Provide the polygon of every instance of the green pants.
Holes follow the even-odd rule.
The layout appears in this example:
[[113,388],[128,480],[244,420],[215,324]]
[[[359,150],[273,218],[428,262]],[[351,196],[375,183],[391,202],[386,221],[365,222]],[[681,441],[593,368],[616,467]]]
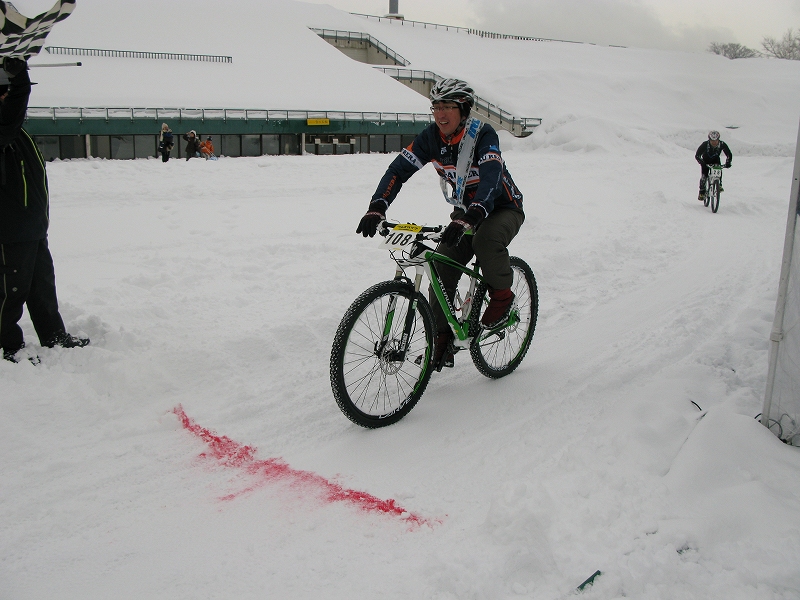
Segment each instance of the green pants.
[[[475,256],[480,264],[483,275],[489,285],[495,289],[506,289],[512,286],[513,278],[507,247],[518,233],[525,219],[524,212],[520,209],[495,209],[478,227],[474,235],[465,235],[457,246],[449,247],[441,243],[436,251],[465,265]],[[459,279],[462,273],[457,269],[437,263],[436,267],[448,296],[452,302]],[[449,331],[449,326],[432,290],[428,292],[439,332]],[[455,219],[464,214],[460,209],[451,213],[451,219]]]

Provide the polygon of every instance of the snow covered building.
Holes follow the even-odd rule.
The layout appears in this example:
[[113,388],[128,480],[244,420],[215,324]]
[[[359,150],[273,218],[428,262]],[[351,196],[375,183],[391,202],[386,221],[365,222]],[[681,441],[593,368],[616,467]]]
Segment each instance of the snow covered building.
[[[240,0],[223,5],[209,0],[141,0],[131,3],[79,0],[72,15],[53,29],[41,53],[30,60],[33,86],[26,125],[48,158],[74,158],[78,157],[133,158],[154,156],[161,123],[168,123],[178,137],[192,128],[202,135],[212,135],[221,154],[229,156],[272,154],[379,152],[398,151],[431,120],[426,99],[390,77],[337,51],[314,30],[318,27],[352,27],[361,19],[326,6],[283,0],[264,2]],[[16,2],[17,9],[30,17],[49,8],[51,0]],[[81,62],[81,66],[43,67]],[[175,152],[180,157],[184,144],[177,143]]]
[[[233,0],[223,6],[210,0],[140,0],[130,3],[78,0],[73,14],[51,31],[40,54],[30,60],[35,87],[30,100],[26,128],[35,136],[46,158],[141,158],[155,155],[160,124],[167,123],[178,137],[190,130],[214,137],[217,150],[225,156],[253,156],[265,154],[339,154],[400,151],[431,119],[426,94],[439,75],[423,69],[412,69],[408,60],[367,32],[367,16],[343,12],[328,6],[285,0]],[[529,134],[542,119],[521,119],[480,98],[476,110],[492,123],[521,137]],[[30,17],[49,9],[53,0],[20,0],[15,6]],[[443,27],[392,18],[393,22],[412,26]],[[178,142],[174,154],[180,157],[184,146]],[[444,26],[447,31],[464,29]]]
[[[160,124],[166,122],[179,137],[190,130],[214,137],[218,151],[225,156],[252,156],[266,154],[334,154],[400,151],[431,119],[425,94],[437,76],[428,71],[407,69],[409,61],[361,29],[366,19],[328,7],[287,0],[236,0],[223,6],[209,0],[140,0],[135,3],[112,3],[99,0],[79,0],[72,15],[52,30],[41,53],[30,60],[35,87],[30,100],[26,128],[35,136],[46,158],[141,158],[155,155]],[[540,119],[518,119],[487,102],[480,103],[487,117],[494,115],[500,127],[516,128],[515,135],[527,135]],[[22,0],[15,6],[30,17],[48,9],[52,0]],[[184,144],[178,143],[174,155],[181,156]]]

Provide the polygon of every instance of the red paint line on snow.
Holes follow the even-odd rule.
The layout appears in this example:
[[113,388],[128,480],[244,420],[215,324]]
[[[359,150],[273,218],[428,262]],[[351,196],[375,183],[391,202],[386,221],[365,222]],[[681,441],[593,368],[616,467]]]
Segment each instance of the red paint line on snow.
[[257,479],[255,484],[235,494],[230,494],[220,499],[228,501],[268,483],[277,482],[286,482],[293,486],[314,490],[326,503],[343,502],[353,505],[363,511],[384,514],[400,518],[415,526],[425,525],[433,526],[434,522],[409,512],[392,499],[384,500],[365,492],[346,488],[315,473],[295,469],[279,458],[255,459],[256,447],[241,444],[225,436],[221,436],[199,425],[185,413],[182,406],[178,405],[173,411],[179,419],[183,428],[202,440],[209,447],[209,452],[200,454],[204,457],[211,457],[226,467],[240,469]]

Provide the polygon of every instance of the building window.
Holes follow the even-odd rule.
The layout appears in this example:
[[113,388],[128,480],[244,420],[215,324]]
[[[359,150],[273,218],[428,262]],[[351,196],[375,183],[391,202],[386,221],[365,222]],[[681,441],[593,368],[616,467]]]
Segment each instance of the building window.
[[282,154],[291,155],[300,155],[300,135],[296,134],[283,134],[280,136],[281,142]]
[[59,141],[59,136],[35,136],[35,141],[41,152],[45,160],[50,161],[60,158]]
[[261,136],[262,152],[266,155],[277,155],[281,154],[280,134],[265,134]]
[[147,158],[156,156],[158,140],[158,136],[154,135],[134,135],[135,151],[135,158]]
[[385,136],[381,135],[369,135],[369,152],[374,153],[381,153],[385,152]]
[[90,136],[91,155],[94,157],[109,159],[113,157],[111,155],[110,136],[95,136]]
[[70,136],[60,136],[60,158],[65,159],[82,158],[86,158],[86,152],[85,137],[78,135],[72,135]]
[[134,136],[130,135],[123,135],[121,136],[110,136],[110,146],[111,154],[110,158],[115,159],[132,159],[135,157],[134,148]]
[[242,156],[259,156],[262,154],[261,149],[261,135],[242,135]]
[[369,138],[366,136],[356,136],[353,138],[355,142],[354,147],[354,151],[357,153],[369,153]]
[[241,156],[241,135],[222,135],[220,154],[229,157],[237,157]]
[[385,135],[385,152],[399,152],[402,150],[401,137],[400,135]]

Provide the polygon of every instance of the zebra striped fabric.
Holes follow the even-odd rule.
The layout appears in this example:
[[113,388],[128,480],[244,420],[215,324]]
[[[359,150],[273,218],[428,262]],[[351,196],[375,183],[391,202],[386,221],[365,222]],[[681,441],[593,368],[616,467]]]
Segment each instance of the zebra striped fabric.
[[68,17],[72,12],[75,6],[76,0],[58,0],[50,10],[30,19],[19,13],[12,3],[0,0],[0,57],[10,56],[25,59],[39,53],[46,37],[54,25]]

